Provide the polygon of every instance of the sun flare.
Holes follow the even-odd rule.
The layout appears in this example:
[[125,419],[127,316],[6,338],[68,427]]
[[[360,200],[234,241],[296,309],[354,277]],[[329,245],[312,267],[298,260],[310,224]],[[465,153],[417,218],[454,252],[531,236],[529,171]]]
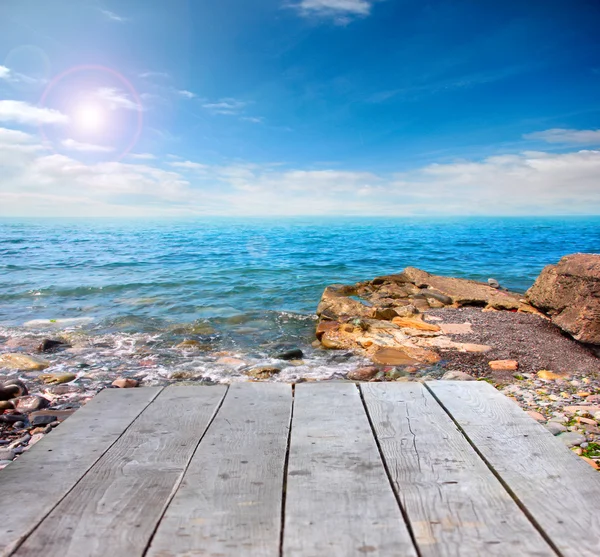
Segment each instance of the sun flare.
[[75,125],[80,131],[88,133],[96,133],[102,131],[105,127],[108,116],[105,110],[100,105],[89,103],[84,103],[75,107],[73,112],[72,119]]

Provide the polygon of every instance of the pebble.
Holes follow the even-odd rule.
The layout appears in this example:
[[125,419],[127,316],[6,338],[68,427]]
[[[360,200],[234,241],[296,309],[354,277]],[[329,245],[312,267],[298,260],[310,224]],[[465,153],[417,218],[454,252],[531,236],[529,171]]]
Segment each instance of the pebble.
[[586,438],[582,435],[576,432],[564,432],[557,435],[556,438],[561,440],[567,447],[571,447],[578,446],[585,442]]
[[537,372],[537,377],[541,379],[551,381],[551,380],[555,380],[564,379],[565,377],[548,370],[541,370]]
[[563,424],[555,422],[549,421],[550,422],[546,423],[546,427],[553,435],[557,435],[559,434],[567,431],[567,429]]
[[600,465],[595,461],[587,457],[582,456],[581,458],[587,463],[595,469],[598,470],[600,470]]
[[133,388],[138,387],[139,383],[136,379],[128,378],[119,378],[114,381],[113,381],[112,385],[113,387],[124,388]]
[[302,359],[304,355],[302,350],[297,348],[287,350],[277,354],[273,357],[276,359],[287,360],[297,360]]
[[0,461],[13,461],[16,455],[15,451],[12,449],[5,448],[1,448],[0,451]]
[[52,415],[42,415],[38,416],[35,416],[31,421],[32,426],[44,426],[49,425],[55,422],[56,420],[56,416]]
[[6,367],[6,368],[24,371],[36,371],[45,369],[50,366],[50,362],[41,358],[18,353],[8,353],[0,355],[0,367]]
[[372,366],[357,369],[349,372],[347,376],[348,380],[359,381],[369,381],[379,372],[379,368]]
[[474,381],[476,378],[473,376],[461,371],[448,371],[443,375],[441,379],[443,380],[466,381]]
[[244,374],[255,379],[267,379],[281,371],[281,369],[277,367],[271,366],[259,366],[245,371],[244,370]]
[[546,420],[545,416],[538,412],[534,411],[527,411],[527,414],[536,421],[539,422],[546,422]]
[[19,411],[27,413],[46,408],[50,405],[50,401],[43,397],[38,395],[28,395],[15,399],[16,407]]
[[64,373],[62,374],[56,373],[52,374],[43,374],[38,377],[42,381],[47,384],[58,384],[67,383],[75,380],[78,377],[74,374],[70,373]]
[[501,371],[516,371],[519,365],[517,360],[495,360],[487,362],[489,366],[492,370]]

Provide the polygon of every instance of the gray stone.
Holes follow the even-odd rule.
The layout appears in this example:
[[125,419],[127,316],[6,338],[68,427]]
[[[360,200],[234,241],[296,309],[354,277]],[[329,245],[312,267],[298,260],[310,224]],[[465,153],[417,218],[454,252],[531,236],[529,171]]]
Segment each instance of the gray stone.
[[551,420],[546,424],[546,428],[554,435],[558,435],[559,434],[567,431],[567,428],[561,423],[559,423]]
[[13,449],[0,449],[0,460],[13,461],[16,455]]
[[296,348],[284,351],[275,355],[275,359],[287,360],[291,360],[302,359],[304,354],[301,349]]
[[562,441],[568,447],[572,447],[577,446],[586,441],[586,437],[576,432],[564,432],[557,435],[556,437]]

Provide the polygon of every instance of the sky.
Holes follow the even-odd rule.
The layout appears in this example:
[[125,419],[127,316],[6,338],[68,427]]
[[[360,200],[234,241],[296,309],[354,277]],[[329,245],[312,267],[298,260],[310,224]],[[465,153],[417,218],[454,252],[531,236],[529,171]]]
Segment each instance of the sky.
[[0,0],[0,216],[114,217],[291,216],[599,215],[600,203],[600,1],[591,0],[154,0]]

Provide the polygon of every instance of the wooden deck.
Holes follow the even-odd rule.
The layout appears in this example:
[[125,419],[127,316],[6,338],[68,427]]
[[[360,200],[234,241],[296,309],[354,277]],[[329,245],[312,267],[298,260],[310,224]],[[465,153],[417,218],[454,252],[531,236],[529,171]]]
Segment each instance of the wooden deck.
[[424,385],[417,383],[307,383],[294,386],[272,383],[251,383],[209,387],[178,386],[104,391],[1,473],[0,555],[44,557],[147,557],[198,556],[332,557],[397,556],[402,557],[527,556],[598,557],[600,553],[600,476],[508,399],[484,382],[431,382]]

